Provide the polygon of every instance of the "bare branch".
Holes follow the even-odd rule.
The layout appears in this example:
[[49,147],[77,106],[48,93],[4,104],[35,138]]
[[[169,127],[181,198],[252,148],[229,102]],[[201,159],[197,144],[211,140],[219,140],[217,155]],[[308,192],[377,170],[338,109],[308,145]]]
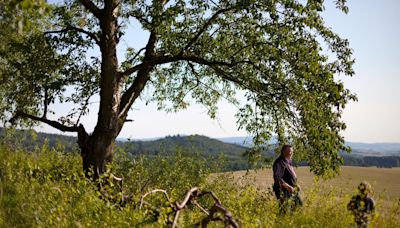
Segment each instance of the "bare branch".
[[[215,203],[213,207],[211,208],[209,213],[207,217],[203,219],[200,223],[201,223],[202,227],[207,227],[207,224],[211,221],[222,221],[226,223],[227,226],[228,224],[233,227],[237,228],[239,227],[238,223],[234,220],[232,215],[227,209],[222,206],[221,202],[218,198],[212,191],[209,192],[205,191],[207,192],[202,192],[198,193],[198,197],[201,197],[210,194],[213,199]],[[222,212],[224,216],[224,218],[214,217],[214,215],[218,212]],[[195,224],[198,225],[200,224]]]
[[158,192],[164,193],[165,196],[168,202],[170,202],[170,199],[166,191],[162,189],[155,189],[151,191],[146,193],[141,197],[139,209],[141,209],[143,204],[145,201],[144,202],[145,197],[146,197],[151,194]]
[[195,205],[202,211],[207,215],[209,215],[209,212],[200,205],[197,201],[193,199],[193,204]]
[[196,187],[191,188],[188,192],[187,190],[187,192],[184,199],[181,203],[182,204],[176,203],[176,208],[179,210],[183,209],[191,198],[191,197],[193,193],[196,193],[200,190]]
[[139,71],[137,76],[132,84],[129,88],[122,96],[120,104],[119,117],[122,121],[120,122],[125,122],[125,119],[129,110],[133,103],[139,96],[145,85],[149,79],[150,77],[150,73],[152,66],[148,66],[148,68]]
[[[239,226],[235,220],[233,219],[232,215],[227,209],[222,206],[221,202],[218,198],[213,192],[209,191],[201,192],[197,187],[193,187],[195,188],[192,188],[187,192],[185,197],[181,204],[177,203],[176,204],[176,210],[177,210],[175,215],[174,222],[171,227],[175,227],[177,226],[177,222],[180,210],[181,210],[188,204],[194,202],[194,204],[200,208],[204,213],[208,215],[208,216],[203,219],[200,223],[201,223],[202,227],[206,227],[209,221],[222,221],[232,226],[233,227],[239,227]],[[206,195],[210,195],[213,199],[215,204],[214,205],[210,210],[210,212],[208,212],[198,204],[195,200],[195,198],[199,198]],[[214,217],[214,216],[217,212],[221,212],[224,214],[224,218]]]
[[199,189],[197,187],[193,187],[187,192],[185,197],[181,204],[180,204],[177,202],[175,203],[176,211],[174,219],[172,226],[172,228],[177,227],[178,217],[179,219],[180,211],[189,203],[191,199],[193,194],[199,192]]
[[212,60],[208,60],[198,56],[186,55],[179,54],[179,55],[167,57],[167,56],[160,57],[155,59],[153,62],[154,65],[157,65],[169,63],[179,61],[189,61],[197,63],[202,65],[213,66],[220,66],[233,67],[241,63],[249,63],[245,61],[235,62],[229,62]]
[[44,123],[45,123],[63,132],[75,132],[79,133],[82,132],[86,133],[85,129],[84,129],[83,125],[75,126],[67,126],[62,124],[57,121],[50,120],[44,117],[39,117],[28,114],[21,111],[17,111],[10,121],[12,123],[13,123],[19,118],[27,118]]
[[221,202],[215,194],[214,192],[210,191],[205,191],[201,193],[200,192],[199,196],[207,195],[207,194],[211,195],[212,199],[213,197],[214,202],[221,205],[222,204]]
[[[194,225],[199,227],[200,223],[202,227],[207,227],[208,223],[211,221],[220,221],[225,222],[226,225],[229,225],[228,224],[233,227],[238,228],[239,226],[235,220],[233,218],[230,212],[225,208],[219,204],[216,203],[210,210],[210,211],[209,215],[202,220],[202,221],[197,224]],[[224,214],[224,218],[216,217],[213,215],[219,212],[221,212]]]
[[[152,190],[141,197],[140,207],[141,209],[143,204],[149,205],[153,210],[158,211],[160,210],[144,200],[144,198],[150,194],[158,192],[162,192],[166,197],[172,209],[172,213],[175,213],[174,219],[172,222],[168,217],[168,222],[172,223],[173,228],[178,226],[178,220],[180,215],[182,211],[187,205],[192,204],[198,207],[203,212],[208,216],[194,226],[198,227],[200,224],[205,228],[210,221],[219,221],[224,222],[226,226],[231,226],[236,228],[239,227],[237,222],[233,218],[231,213],[227,209],[222,206],[221,202],[215,194],[211,191],[207,191],[201,192],[196,186],[188,190],[184,198],[181,203],[175,202],[175,204],[171,204],[169,197],[165,190],[159,189]],[[206,195],[211,195],[214,201],[214,204],[209,211],[204,208],[195,200]],[[213,216],[219,212],[223,213],[223,217],[217,216]]]
[[101,16],[102,12],[101,9],[100,9],[90,0],[80,0],[80,2],[84,5],[86,9],[90,11],[90,12],[94,14],[93,15],[99,19],[100,19],[102,15]]
[[180,209],[178,209],[175,214],[175,216],[172,224],[172,228],[173,228],[177,227],[179,215],[180,215]]

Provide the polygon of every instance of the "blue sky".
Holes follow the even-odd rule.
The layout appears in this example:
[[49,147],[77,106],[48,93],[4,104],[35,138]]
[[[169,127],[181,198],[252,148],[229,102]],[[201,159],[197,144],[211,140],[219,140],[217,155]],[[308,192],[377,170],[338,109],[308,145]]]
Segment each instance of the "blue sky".
[[350,45],[353,49],[356,62],[354,66],[355,76],[344,80],[346,86],[358,95],[359,101],[355,103],[350,103],[345,110],[343,119],[347,123],[348,129],[343,133],[347,141],[370,142],[400,142],[400,104],[399,100],[400,96],[400,25],[400,15],[398,11],[400,8],[400,1],[396,0],[349,0],[348,5],[350,10],[347,15],[340,14],[332,7],[328,7],[325,16],[326,23],[342,36],[349,39]]
[[[400,142],[400,94],[400,15],[398,11],[400,7],[400,0],[348,0],[349,11],[347,15],[336,9],[331,0],[326,0],[327,6],[324,15],[326,24],[343,37],[349,39],[350,45],[354,51],[356,62],[354,66],[355,73],[354,77],[338,77],[344,81],[346,87],[357,94],[359,101],[350,103],[344,112],[343,119],[347,125],[347,129],[343,133],[346,141],[361,142]],[[205,109],[200,106],[194,105],[186,110],[175,113],[168,113],[157,111],[155,105],[151,104],[147,106],[140,102],[135,104],[128,117],[135,122],[126,123],[119,137],[137,139],[159,137],[177,134],[187,135],[192,134],[200,134],[215,137],[245,136],[246,132],[237,130],[235,117],[236,108],[222,100],[219,104],[219,112],[216,120],[209,119]],[[94,104],[89,115],[81,120],[89,132],[96,125],[97,108]],[[135,43],[136,48],[142,47],[147,39],[147,34],[134,30],[131,34]],[[56,133],[62,133],[47,126],[43,125],[36,130]],[[122,46],[132,43],[129,37],[121,42]],[[62,111],[66,107],[57,105],[55,109]]]

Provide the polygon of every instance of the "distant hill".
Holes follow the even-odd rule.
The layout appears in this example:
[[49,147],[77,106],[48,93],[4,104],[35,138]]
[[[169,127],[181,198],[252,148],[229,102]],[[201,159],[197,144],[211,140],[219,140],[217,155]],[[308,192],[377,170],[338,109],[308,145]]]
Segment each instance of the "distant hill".
[[[116,146],[123,149],[128,153],[134,156],[142,155],[147,156],[157,156],[155,155],[167,156],[173,154],[178,150],[188,153],[198,154],[204,157],[210,158],[214,158],[223,154],[226,160],[223,170],[241,170],[249,168],[247,161],[242,155],[251,145],[251,139],[244,137],[235,137],[214,139],[204,136],[199,135],[183,136],[178,135],[174,136],[168,136],[164,138],[141,140],[118,140]],[[341,154],[344,158],[344,164],[351,166],[400,167],[400,144],[396,143],[381,143],[377,144],[357,143],[346,143],[346,144],[353,148],[353,152],[349,154],[342,152]],[[7,143],[14,145],[20,145],[30,151],[41,145],[43,145],[45,141],[50,148],[63,148],[64,151],[79,151],[76,141],[76,137],[59,135],[58,134],[36,133],[32,134],[32,131],[24,131],[20,130],[12,137],[7,139]],[[274,157],[273,151],[266,151],[263,156],[270,157]],[[4,138],[4,129],[0,127],[0,138]]]
[[[400,156],[400,143],[363,143],[349,142],[344,143],[352,148],[352,155],[359,156]],[[252,141],[251,137],[228,137],[224,138],[218,138],[220,141],[244,146],[249,147],[252,145]],[[276,139],[272,139],[269,143],[272,144],[276,143]],[[342,155],[347,155],[346,153]]]
[[234,144],[242,146],[249,147],[252,145],[252,138],[250,137],[226,137],[222,138],[218,138],[216,139],[226,143]]
[[356,155],[360,155],[365,156],[369,155],[370,156],[400,156],[400,143],[362,143],[346,142],[346,145],[351,147],[353,151],[352,153]]
[[199,153],[203,155],[218,155],[222,153],[228,156],[241,156],[245,152],[247,148],[243,146],[221,142],[221,141],[204,136],[199,135],[181,136],[177,135],[175,136],[168,136],[164,138],[158,139],[151,141],[140,141],[120,142],[117,144],[122,145],[127,146],[131,145],[132,148],[128,150],[133,154],[150,154],[169,153],[174,152],[178,148],[190,153]]
[[173,154],[179,150],[188,153],[198,154],[209,159],[214,159],[222,155],[225,158],[220,168],[224,171],[241,170],[248,169],[249,165],[246,158],[241,155],[249,148],[243,146],[221,142],[221,141],[204,136],[198,135],[183,136],[177,135],[175,136],[169,136],[151,141],[142,141],[118,142],[117,146],[124,148],[125,151],[133,155],[145,155],[152,156],[157,155],[166,156]]

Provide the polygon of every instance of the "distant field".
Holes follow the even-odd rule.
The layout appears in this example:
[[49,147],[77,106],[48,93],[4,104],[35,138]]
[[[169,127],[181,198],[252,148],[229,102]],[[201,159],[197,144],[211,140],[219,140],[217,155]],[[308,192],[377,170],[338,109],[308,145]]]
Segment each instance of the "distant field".
[[[362,180],[366,180],[372,185],[373,195],[386,198],[391,200],[400,199],[400,168],[384,168],[343,166],[341,169],[341,175],[327,181],[321,180],[318,185],[336,187],[342,190],[343,192],[351,194],[355,191],[358,185]],[[272,169],[262,169],[264,170],[251,171],[246,175],[246,171],[233,172],[233,173],[239,184],[251,183],[260,188],[265,188],[269,187],[273,184]],[[314,186],[314,175],[310,172],[308,167],[300,167],[296,169],[300,185],[304,191]]]

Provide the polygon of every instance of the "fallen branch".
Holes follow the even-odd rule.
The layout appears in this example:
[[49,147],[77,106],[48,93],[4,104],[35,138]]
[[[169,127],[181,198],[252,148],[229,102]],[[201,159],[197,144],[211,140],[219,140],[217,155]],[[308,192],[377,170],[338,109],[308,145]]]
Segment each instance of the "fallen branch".
[[[199,208],[202,212],[208,215],[199,222],[194,225],[197,226],[207,227],[208,223],[212,221],[219,221],[224,223],[226,227],[232,227],[236,228],[239,227],[238,223],[234,219],[232,215],[226,208],[222,206],[221,202],[215,194],[211,191],[207,191],[201,192],[197,187],[193,187],[187,191],[184,198],[181,203],[176,202],[172,204],[166,191],[162,189],[155,189],[145,194],[141,197],[140,206],[141,209],[144,204],[151,206],[149,207],[156,208],[144,200],[148,195],[159,192],[163,192],[172,209],[172,213],[168,213],[170,214],[175,213],[174,219],[172,222],[169,218],[168,223],[172,223],[172,227],[174,228],[178,226],[178,221],[179,217],[183,210],[186,206],[191,204]],[[214,205],[208,210],[199,204],[197,200],[195,200],[207,195],[210,195],[214,202]],[[220,212],[223,216],[216,215]],[[155,212],[159,213],[159,210],[155,209]]]
[[165,196],[167,200],[170,204],[172,207],[172,204],[170,203],[170,199],[166,191],[162,189],[155,189],[145,194],[141,197],[139,209],[141,209],[144,202],[145,202],[144,199],[146,197],[151,194],[158,192],[160,192],[164,193]]

